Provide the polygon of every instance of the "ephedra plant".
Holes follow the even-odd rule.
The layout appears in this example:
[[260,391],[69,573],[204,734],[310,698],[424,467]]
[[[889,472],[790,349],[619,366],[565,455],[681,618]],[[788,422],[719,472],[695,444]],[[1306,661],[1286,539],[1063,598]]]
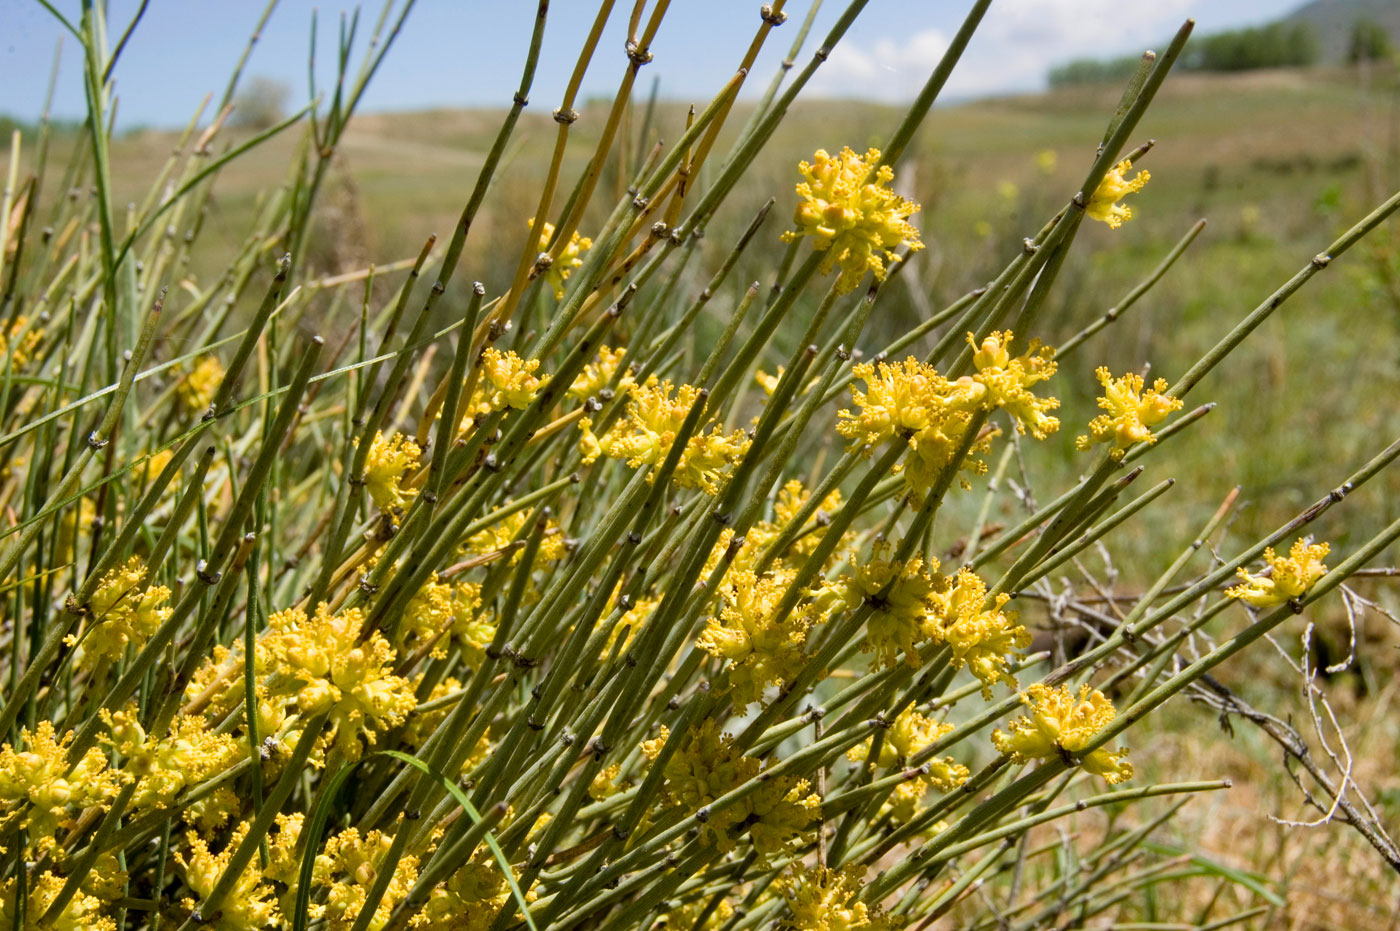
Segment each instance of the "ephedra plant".
[[[1133,916],[1159,882],[1240,883],[1256,905],[1217,892],[1198,922],[1208,928],[1261,919],[1274,899],[1256,879],[1151,859],[1144,846],[1186,798],[1228,785],[1206,771],[1154,785],[1133,770],[1133,727],[1377,558],[1400,536],[1400,523],[1340,551],[1308,538],[1309,525],[1400,456],[1400,441],[1347,469],[1292,520],[1251,544],[1212,554],[1231,511],[1224,505],[1134,599],[1094,619],[1093,636],[1069,656],[1034,651],[1020,596],[1144,525],[1169,482],[1135,493],[1156,452],[1186,437],[1210,410],[1185,400],[1263,320],[1400,205],[1395,196],[1314,256],[1186,372],[1153,379],[1077,348],[1115,317],[1085,316],[1085,332],[1056,348],[1040,343],[1036,319],[1083,224],[1129,222],[1132,196],[1150,180],[1134,132],[1191,31],[1144,60],[1101,139],[1085,139],[1085,180],[987,283],[883,346],[866,335],[920,245],[919,207],[894,190],[902,158],[989,4],[977,3],[917,99],[877,149],[824,138],[734,242],[698,244],[797,97],[865,4],[851,2],[814,54],[801,55],[811,18],[794,27],[793,60],[754,105],[735,105],[759,49],[785,18],[782,1],[763,7],[730,83],[637,165],[620,199],[599,178],[628,139],[623,118],[668,4],[634,5],[619,90],[579,176],[564,171],[584,69],[619,66],[597,45],[614,3],[604,0],[556,111],[557,139],[532,215],[515,217],[503,293],[471,285],[463,253],[527,103],[550,13],[539,3],[518,89],[443,252],[430,238],[416,259],[330,278],[304,273],[317,198],[351,114],[410,10],[385,7],[359,73],[348,71],[357,19],[341,30],[340,81],[303,112],[217,153],[226,108],[202,131],[192,125],[142,201],[121,209],[113,198],[110,79],[116,57],[100,3],[63,25],[82,43],[89,114],[66,170],[50,165],[47,127],[31,160],[15,135],[4,204],[3,541],[4,706],[0,713],[0,927],[86,929],[896,928],[1032,928]],[[285,183],[262,198],[242,246],[224,255],[199,232],[220,172],[243,153],[296,130],[307,135]],[[998,530],[987,518],[1008,499],[1007,463],[1058,431],[1075,431],[1081,476]],[[1396,865],[1395,847],[1362,798],[1313,762],[1310,792]],[[1068,378],[1099,383],[1101,414],[1086,424],[1061,423],[1055,392]],[[734,282],[740,257],[765,269],[763,282]],[[1099,827],[1070,836],[1044,830],[1072,817]],[[698,288],[681,269],[708,261]],[[717,339],[691,338],[714,315]]]

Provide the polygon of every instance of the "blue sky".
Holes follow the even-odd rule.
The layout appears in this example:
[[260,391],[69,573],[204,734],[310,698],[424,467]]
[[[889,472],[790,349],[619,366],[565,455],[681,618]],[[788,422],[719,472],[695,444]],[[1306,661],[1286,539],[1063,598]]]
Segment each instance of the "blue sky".
[[[958,97],[1038,89],[1049,66],[1076,57],[1130,53],[1159,44],[1188,16],[1197,18],[1199,32],[1266,22],[1296,7],[1302,0],[996,0],[948,87],[947,96]],[[535,0],[419,0],[362,105],[364,111],[507,105],[516,84],[535,13]],[[207,92],[220,93],[264,5],[263,0],[153,0],[115,72],[120,126],[183,124]],[[810,87],[813,95],[905,100],[923,83],[968,9],[969,0],[872,0]],[[758,0],[672,0],[639,85],[644,91],[658,75],[665,97],[704,101],[731,75],[758,23]],[[0,112],[31,120],[39,114],[55,47],[64,31],[36,0],[0,0]],[[328,78],[340,13],[351,3],[281,0],[253,53],[246,72],[290,84],[293,103],[307,99],[306,65],[312,10],[319,9],[318,72]],[[532,101],[542,109],[556,106],[597,7],[595,0],[553,0]],[[625,66],[622,47],[631,1],[619,0],[584,86],[585,94],[611,95]],[[61,118],[82,114],[81,62],[77,43],[65,37],[54,111]],[[808,7],[808,0],[788,0],[789,23],[772,33],[748,89],[755,94],[768,82]],[[109,0],[109,33],[114,44],[140,3],[135,0]],[[803,61],[847,1],[825,0]],[[77,22],[80,0],[53,0],[54,6]],[[366,35],[381,6],[367,2],[360,33]]]

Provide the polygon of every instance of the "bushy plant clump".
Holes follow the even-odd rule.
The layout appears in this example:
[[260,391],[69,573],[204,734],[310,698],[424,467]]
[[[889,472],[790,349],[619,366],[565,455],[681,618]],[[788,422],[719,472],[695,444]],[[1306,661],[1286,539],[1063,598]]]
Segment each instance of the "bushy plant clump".
[[[781,2],[764,7],[734,77],[671,144],[657,144],[616,201],[599,184],[604,164],[634,143],[620,127],[667,4],[634,13],[621,86],[580,176],[563,177],[579,84],[613,4],[604,3],[558,110],[556,149],[533,215],[518,218],[504,294],[463,284],[457,265],[527,102],[549,16],[540,2],[521,84],[444,252],[430,239],[414,260],[328,277],[304,273],[317,196],[349,119],[409,9],[385,8],[359,74],[347,73],[353,27],[342,37],[342,76],[327,98],[214,156],[226,108],[197,137],[193,123],[144,202],[116,210],[108,148],[111,54],[100,4],[67,26],[83,41],[90,116],[60,193],[43,134],[26,182],[16,135],[0,232],[6,359],[0,387],[4,703],[0,713],[0,927],[112,929],[900,928],[956,920],[961,926],[1033,928],[1102,913],[1177,875],[1139,859],[1163,816],[1146,800],[1224,789],[1208,772],[1150,785],[1134,771],[1128,728],[1345,580],[1400,537],[1400,523],[1337,554],[1305,537],[1308,525],[1400,455],[1393,443],[1269,537],[1210,561],[1197,556],[1228,520],[1223,507],[1140,596],[1079,617],[1093,633],[1074,653],[1037,649],[1023,609],[1071,561],[1145,521],[1170,482],[1133,494],[1150,457],[1206,416],[1183,398],[1285,299],[1400,206],[1394,197],[1333,243],[1174,381],[1088,361],[1037,339],[1037,314],[1085,220],[1123,227],[1150,145],[1124,151],[1190,31],[1142,62],[1102,140],[1086,140],[1085,181],[989,282],[887,345],[873,345],[866,328],[922,243],[918,207],[895,189],[901,159],[988,4],[978,3],[915,103],[879,149],[817,139],[777,201],[785,229],[763,208],[737,241],[700,250],[701,234],[864,3],[851,3],[805,67],[778,75],[735,137],[729,124],[758,50],[785,18]],[[187,273],[215,182],[232,159],[297,126],[308,142],[216,280]],[[1008,469],[1062,429],[1075,429],[1083,475],[1044,503],[1008,497]],[[1067,866],[1043,827],[1091,810],[1125,810]],[[1101,414],[1086,424],[1061,423],[1055,385],[1098,378]],[[769,281],[733,282],[739,255],[766,257]],[[687,340],[697,319],[714,313],[724,327],[712,345]],[[1210,927],[1257,917],[1265,906],[1209,917]],[[988,520],[1005,499],[1015,502],[1013,526]],[[708,280],[698,288],[683,270],[698,256]],[[1232,631],[1198,648],[1208,624]]]

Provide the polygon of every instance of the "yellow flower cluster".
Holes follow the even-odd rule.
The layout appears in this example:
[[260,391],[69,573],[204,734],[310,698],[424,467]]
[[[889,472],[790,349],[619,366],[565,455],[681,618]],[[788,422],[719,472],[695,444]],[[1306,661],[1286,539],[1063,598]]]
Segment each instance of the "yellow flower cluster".
[[0,358],[6,358],[8,365],[12,371],[19,371],[30,361],[33,351],[41,341],[42,333],[37,329],[26,331],[29,323],[28,318],[22,315],[15,318],[7,333],[0,333]]
[[[215,915],[205,915],[206,927],[221,931],[259,931],[280,925],[279,911],[273,887],[265,881],[257,858],[253,858],[243,869]],[[228,842],[218,854],[212,853],[205,839],[193,831],[186,833],[187,850],[177,850],[175,857],[184,871],[186,885],[199,896],[199,902],[207,899],[225,873],[233,854],[247,833],[249,825],[244,821],[232,834]],[[198,907],[198,901],[187,899],[185,905],[192,910]]]
[[623,788],[615,782],[620,775],[621,767],[619,763],[613,763],[600,770],[591,781],[588,790],[589,796],[596,801],[602,801],[618,793]]
[[807,662],[805,647],[812,625],[821,619],[810,606],[801,606],[783,615],[776,611],[797,573],[795,569],[779,567],[761,576],[748,569],[733,569],[726,578],[721,593],[721,608],[719,614],[710,618],[695,643],[699,650],[726,660],[735,702],[743,704],[761,701],[766,687],[789,684]]
[[[878,756],[874,764],[887,770],[907,766],[912,758],[953,730],[953,725],[929,718],[911,706],[897,716],[884,732]],[[911,777],[897,786],[881,811],[898,823],[906,823],[917,813],[919,801],[929,788],[944,793],[965,784],[970,774],[968,768],[949,757],[931,759],[922,764],[928,767],[927,774]],[[847,758],[853,762],[866,761],[874,739],[856,745],[847,752]]]
[[501,352],[493,347],[488,347],[481,352],[480,369],[483,380],[479,387],[472,413],[480,413],[508,408],[522,411],[533,401],[538,391],[549,379],[548,375],[535,375],[541,363],[534,359],[525,360],[512,351]]
[[[937,561],[891,561],[883,545],[835,582],[820,579],[801,595],[792,610],[778,611],[799,571],[780,557],[759,573],[754,560],[794,517],[808,493],[795,481],[779,494],[776,523],[757,522],[736,554],[719,594],[720,605],[696,640],[696,647],[725,662],[734,700],[741,705],[762,701],[768,687],[782,688],[791,683],[810,658],[806,648],[812,630],[838,609],[854,610],[864,604],[872,608],[862,649],[873,654],[872,667],[921,666],[920,648],[928,644],[946,644],[953,668],[966,668],[981,682],[987,698],[998,681],[1016,687],[1009,664],[1031,641],[1030,633],[1003,609],[1009,599],[1004,593],[989,601],[985,581],[966,568],[949,577],[939,574]],[[732,542],[727,531],[712,552],[706,572],[714,570]]]
[[[726,852],[734,848],[736,835],[744,828],[749,829],[755,851],[762,857],[784,853],[813,838],[808,826],[820,818],[820,797],[809,791],[809,782],[792,775],[769,779],[742,800],[722,810],[712,812],[701,828],[703,841]],[[691,814],[741,785],[759,777],[764,770],[761,761],[741,754],[730,735],[720,733],[718,724],[709,717],[666,762],[661,804],[677,806]],[[656,760],[670,736],[664,725],[659,736],[642,744],[642,751],[648,760]]]
[[1030,633],[1002,610],[1010,597],[1000,594],[990,606],[986,602],[987,589],[984,581],[969,569],[961,569],[950,579],[937,573],[938,564],[932,561],[926,568],[920,560],[889,562],[878,548],[872,558],[857,566],[855,573],[842,579],[842,597],[849,608],[868,601],[875,609],[868,623],[864,650],[875,652],[875,665],[896,666],[902,651],[905,665],[920,667],[919,644],[944,643],[950,648],[950,661],[955,668],[966,667],[983,685],[983,696],[990,699],[992,686],[1001,681],[1014,688],[1017,682],[1009,670],[1010,658],[1030,644]]
[[242,801],[232,789],[226,786],[220,786],[208,794],[185,805],[182,812],[182,820],[202,833],[209,834],[217,830],[230,821],[237,811],[241,810]]
[[1108,412],[1095,418],[1089,424],[1090,435],[1077,437],[1076,446],[1083,451],[1100,442],[1112,442],[1114,454],[1119,454],[1138,442],[1155,443],[1156,439],[1149,428],[1161,422],[1172,412],[1184,406],[1181,399],[1164,395],[1168,387],[1165,379],[1157,379],[1150,389],[1144,390],[1145,384],[1143,376],[1131,373],[1115,379],[1106,367],[1098,367],[1096,376],[1104,390],[1104,395],[1098,398],[1098,406]]
[[397,432],[387,441],[380,432],[376,434],[366,459],[364,482],[372,500],[382,512],[388,513],[401,508],[414,493],[412,489],[403,488],[401,482],[420,467],[421,449],[413,439]]
[[436,658],[446,657],[448,643],[455,643],[466,663],[474,668],[480,665],[486,647],[494,636],[496,626],[481,610],[480,583],[460,581],[442,583],[435,572],[406,605],[398,632],[408,648],[415,651],[431,643],[430,655]]
[[892,931],[902,925],[882,912],[877,906],[873,908],[858,900],[863,885],[864,866],[852,864],[839,869],[795,863],[776,883],[792,917],[782,926],[799,931]]
[[[586,418],[580,421],[581,443],[584,464],[590,464],[602,456],[623,460],[632,468],[658,465],[664,460],[691,408],[699,398],[699,389],[688,384],[675,388],[669,380],[661,382],[653,375],[645,384],[628,386],[629,398],[625,416],[617,421],[600,437],[593,434],[591,421]],[[698,488],[711,495],[716,495],[749,448],[749,437],[740,429],[726,435],[718,424],[707,429],[699,431],[689,440],[674,474],[674,483],[681,487]]]
[[[279,884],[284,890],[278,898],[281,912],[284,916],[293,912],[300,883],[300,871],[302,856],[305,851],[298,846],[306,815],[299,812],[288,814],[275,815],[275,831],[270,834],[268,841],[268,861],[262,870],[263,880]],[[323,906],[313,901],[308,906],[308,917],[314,920],[321,918]]]
[[[590,238],[581,236],[576,230],[557,260],[552,263],[545,273],[546,280],[551,287],[556,299],[562,299],[564,295],[564,283],[570,276],[572,272],[583,264],[581,254],[590,249],[593,243]],[[536,241],[536,252],[544,253],[550,241],[554,236],[555,226],[546,221],[541,227],[539,236]],[[531,218],[527,224],[532,231],[535,227],[535,219]]]
[[207,721],[200,715],[177,715],[164,736],[153,738],[140,726],[134,706],[115,713],[103,711],[103,719],[108,725],[111,736],[105,740],[122,759],[121,773],[141,779],[129,804],[135,811],[169,807],[181,791],[231,766],[247,753],[232,736],[211,732]]
[[674,474],[673,481],[679,487],[700,489],[710,496],[718,496],[730,476],[749,449],[750,439],[744,431],[736,430],[726,436],[720,426],[714,426],[709,431],[692,437],[688,443]]
[[661,463],[691,408],[699,397],[699,389],[689,385],[681,385],[677,391],[669,380],[662,382],[653,377],[644,384],[630,387],[625,419],[616,423],[600,438],[591,433],[591,424],[586,418],[581,424],[584,434],[583,446],[586,463],[592,463],[600,455],[624,460],[633,468]]
[[[220,645],[214,646],[209,659],[196,670],[185,690],[183,712],[188,713],[203,713],[215,719],[219,719],[235,708],[244,698],[243,683],[230,681],[242,677],[245,667],[242,643],[236,640],[231,648]],[[254,673],[261,678],[257,684],[260,697],[267,695],[262,679],[268,668],[266,652],[260,639],[255,643],[254,660]],[[260,707],[259,720],[260,733],[272,733],[261,729],[264,721],[272,722],[274,728],[281,724],[281,712],[264,714]]]
[[[15,879],[9,879],[0,885],[0,926],[7,929],[23,927],[23,931],[40,931],[39,917],[45,914],[65,885],[65,878],[52,872],[45,872],[38,876],[29,889],[25,922],[20,926],[16,908]],[[102,916],[103,901],[95,896],[82,891],[74,895],[56,918],[43,926],[45,931],[116,931],[116,924],[111,918]]]
[[1059,421],[1046,413],[1059,407],[1058,398],[1039,398],[1028,389],[1053,375],[1057,368],[1051,347],[1042,346],[1038,340],[1032,340],[1026,353],[1018,357],[1010,357],[1009,346],[1014,338],[1012,330],[990,333],[979,346],[972,334],[968,334],[968,343],[974,347],[974,364],[977,371],[971,378],[987,391],[982,403],[989,409],[1001,408],[1013,418],[1020,433],[1030,432],[1036,439],[1043,439],[1058,429]]
[[501,351],[489,345],[481,353],[477,361],[476,379],[470,397],[464,400],[460,409],[458,429],[465,432],[474,427],[474,421],[492,413],[508,409],[522,410],[535,400],[538,392],[549,380],[548,374],[537,374],[540,364],[540,360],[523,358],[512,351]]
[[1314,584],[1328,572],[1328,567],[1321,562],[1331,549],[1327,543],[1309,544],[1304,538],[1295,541],[1287,557],[1278,557],[1272,548],[1265,548],[1264,561],[1270,570],[1268,574],[1251,574],[1242,567],[1238,571],[1241,583],[1227,590],[1227,597],[1241,600],[1257,608],[1273,607],[1304,595]]
[[[640,598],[618,618],[611,628],[608,639],[599,653],[599,662],[605,662],[616,652],[629,648],[638,631],[660,604],[660,598],[644,596]],[[621,591],[620,587],[604,613],[605,618],[616,606],[616,595]],[[619,637],[623,638],[622,643],[618,644]]]
[[991,607],[986,604],[987,589],[984,580],[964,567],[955,575],[943,605],[941,637],[951,650],[951,662],[956,668],[966,666],[983,685],[982,691],[984,698],[990,698],[992,686],[999,681],[1013,688],[1018,684],[1009,669],[1010,656],[1030,646],[1032,637],[1025,627],[1016,623],[1016,616],[1002,611],[1009,598],[1006,594],[999,594]]
[[[513,541],[524,539],[526,526],[533,521],[534,510],[527,508],[509,514],[487,528],[469,537],[463,546],[466,552],[477,556],[506,551]],[[551,562],[563,559],[568,555],[568,546],[562,530],[555,520],[548,518],[536,562]],[[523,554],[517,551],[512,555],[511,564],[518,563]]]
[[[745,535],[741,546],[730,556],[731,566],[736,569],[757,569],[758,558],[783,534],[789,531],[798,514],[812,495],[799,479],[791,479],[780,488],[773,503],[773,520],[757,520]],[[793,567],[800,566],[815,550],[825,536],[830,516],[842,507],[842,498],[839,489],[833,489],[798,530],[792,542],[772,556],[778,561]],[[727,529],[720,536],[706,564],[704,575],[711,573],[726,555],[733,541],[733,532]],[[827,560],[829,565],[839,560],[839,551]],[[840,596],[834,589],[824,589],[823,594]]]
[[914,251],[923,248],[917,229],[907,219],[921,208],[894,193],[889,187],[895,175],[887,164],[876,169],[881,153],[872,147],[862,157],[846,146],[835,158],[823,150],[816,150],[813,162],[802,161],[798,168],[805,180],[795,187],[801,198],[793,216],[797,230],[784,232],[781,239],[789,243],[803,236],[812,236],[814,249],[828,254],[820,267],[822,274],[830,273],[839,263],[841,271],[836,284],[837,293],[851,292],[869,270],[877,280],[884,280],[887,263],[899,260],[893,249],[904,242]]
[[[570,397],[579,401],[583,401],[602,392],[612,381],[626,354],[626,348],[612,349],[603,345],[599,350],[597,362],[587,364],[582,371],[574,380],[566,393]],[[618,390],[626,390],[632,383],[631,376],[625,374],[619,383]]]
[[1107,172],[1090,199],[1086,209],[1087,215],[1106,224],[1111,228],[1116,229],[1132,217],[1131,209],[1119,203],[1126,195],[1140,191],[1151,178],[1147,170],[1142,170],[1132,179],[1125,177],[1132,168],[1131,160],[1124,159]]
[[33,730],[22,728],[19,743],[24,749],[17,750],[9,743],[0,748],[0,802],[12,811],[24,802],[30,805],[21,824],[30,831],[31,841],[40,851],[49,850],[55,843],[53,835],[61,827],[70,827],[74,814],[91,806],[106,808],[116,793],[124,775],[108,769],[105,754],[97,747],[90,748],[76,761],[70,760],[66,749],[72,738],[71,732],[58,740],[53,723],[43,720]]
[[[1107,697],[1086,685],[1081,686],[1077,698],[1063,685],[1056,689],[1037,682],[1020,695],[1022,702],[1030,707],[1030,716],[1017,718],[1009,724],[1009,733],[997,729],[991,739],[998,750],[1009,755],[1013,762],[1020,763],[1066,754],[1077,755],[1116,717],[1115,709]],[[1082,756],[1080,763],[1086,771],[1103,777],[1108,784],[1114,785],[1133,778],[1132,765],[1122,758],[1128,753],[1123,747],[1114,752],[1102,747]]]
[[[969,383],[951,383],[930,366],[911,357],[900,363],[859,363],[852,368],[853,374],[867,385],[865,392],[852,387],[852,396],[858,412],[839,410],[837,432],[854,441],[852,448],[869,450],[884,442],[907,443],[910,453],[903,468],[909,493],[921,500],[958,449],[982,397]],[[985,464],[970,457],[960,467],[976,472],[984,471]],[[974,451],[984,451],[990,441],[990,435],[973,443]]]
[[208,410],[226,373],[217,358],[211,355],[206,355],[176,384],[176,395],[187,415],[202,415]]
[[[931,745],[953,730],[952,724],[937,721],[924,715],[911,705],[895,718],[885,730],[876,765],[885,768],[907,765],[908,761],[919,752]],[[872,741],[868,740],[848,750],[847,757],[854,762],[864,761],[867,757]],[[947,789],[954,787],[966,779],[967,771],[962,766],[944,775]],[[956,776],[957,769],[961,771],[961,777]]]
[[[364,835],[352,826],[327,839],[314,861],[312,877],[317,888],[327,890],[326,899],[319,916],[329,931],[350,931],[366,902],[369,888],[374,883],[393,838],[379,831],[371,831]],[[391,880],[370,920],[369,927],[377,931],[386,925],[395,906],[408,895],[417,876],[417,856],[405,853],[395,865]]]
[[866,626],[866,637],[862,650],[876,653],[871,665],[898,666],[901,651],[906,665],[916,669],[923,664],[917,646],[939,638],[940,597],[946,590],[946,581],[935,575],[938,564],[934,562],[925,570],[922,560],[914,559],[907,562],[891,561],[885,558],[883,546],[878,548],[871,558],[856,566],[854,574],[843,578],[843,594],[847,607],[854,608],[867,601],[875,608]]
[[1095,375],[1106,393],[1098,399],[1098,406],[1108,412],[1095,418],[1089,424],[1090,435],[1076,437],[1076,447],[1084,451],[1095,444],[1103,442],[1112,443],[1114,453],[1119,454],[1138,442],[1155,443],[1156,439],[1149,428],[1161,422],[1172,412],[1184,406],[1181,399],[1164,395],[1168,387],[1165,379],[1157,379],[1151,388],[1144,391],[1145,382],[1142,376],[1131,373],[1115,379],[1106,367],[1098,367]]
[[785,371],[785,366],[779,365],[775,374],[769,374],[760,369],[755,371],[754,376],[755,381],[764,392],[766,397],[771,397],[775,391]]
[[[822,501],[817,509],[800,530],[800,534],[785,553],[777,555],[804,559],[814,552],[825,535],[830,516],[842,507],[842,497],[839,489],[833,489]],[[760,522],[759,526],[768,529],[774,534],[788,528],[811,497],[811,493],[799,480],[794,479],[786,482],[779,492],[774,503],[774,523]]]
[[[148,570],[140,557],[132,556],[125,564],[111,570],[103,576],[88,605],[90,623],[82,639],[77,661],[82,668],[91,669],[101,660],[114,661],[121,658],[129,644],[139,649],[172,613],[167,605],[171,592],[165,585],[142,588]],[[66,641],[71,644],[78,641],[71,634]]]
[[[864,391],[852,387],[853,400],[859,411],[838,411],[838,433],[854,441],[852,449],[870,449],[884,442],[907,443],[910,453],[902,467],[910,493],[918,504],[961,446],[975,413],[1003,408],[1013,417],[1019,430],[1043,438],[1058,428],[1058,420],[1046,413],[1058,407],[1057,399],[1036,397],[1030,390],[1056,371],[1048,349],[1033,341],[1026,354],[1013,358],[1007,349],[1014,335],[1007,331],[989,335],[974,352],[975,373],[950,382],[931,366],[910,356],[902,363],[862,363],[852,367],[853,374],[867,386]],[[984,430],[972,443],[971,452],[981,452],[988,448],[993,433]],[[985,463],[970,456],[957,467],[974,472],[985,471]]]
[[326,712],[336,747],[351,761],[358,760],[363,750],[361,735],[372,745],[376,732],[399,725],[416,704],[412,688],[407,679],[389,673],[395,653],[377,630],[361,643],[359,635],[364,619],[358,608],[331,614],[323,603],[313,617],[296,608],[276,613],[269,618],[270,631],[262,638],[271,673],[266,683],[272,696],[294,701],[300,712],[310,715]]
[[[483,851],[443,882],[434,886],[422,910],[411,918],[409,924],[416,931],[489,931],[501,907],[510,895],[504,876],[489,851]],[[535,892],[526,893],[528,899],[534,899]]]

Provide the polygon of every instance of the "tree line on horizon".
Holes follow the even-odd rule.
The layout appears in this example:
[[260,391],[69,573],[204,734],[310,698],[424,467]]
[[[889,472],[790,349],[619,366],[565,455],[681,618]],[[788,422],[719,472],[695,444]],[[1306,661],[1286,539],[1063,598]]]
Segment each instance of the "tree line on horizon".
[[[1308,66],[1319,62],[1320,44],[1312,26],[1302,22],[1275,22],[1268,25],[1221,32],[1195,40],[1186,50],[1177,66],[1180,70],[1227,73],[1267,68]],[[1130,76],[1138,66],[1139,56],[1130,55],[1111,58],[1081,58],[1052,68],[1047,76],[1051,88],[1118,81]],[[1367,19],[1358,19],[1353,23],[1347,54],[1348,63],[1382,60],[1392,55],[1393,45],[1384,26]]]

